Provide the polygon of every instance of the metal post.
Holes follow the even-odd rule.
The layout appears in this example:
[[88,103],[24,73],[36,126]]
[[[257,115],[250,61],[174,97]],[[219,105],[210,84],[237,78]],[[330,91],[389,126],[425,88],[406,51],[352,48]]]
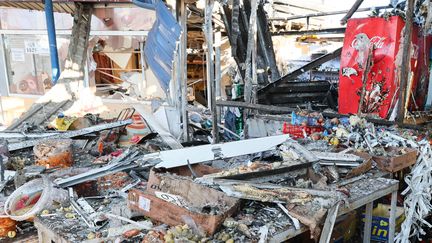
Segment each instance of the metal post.
[[244,95],[245,101],[250,103],[252,99],[252,90],[253,90],[252,86],[256,80],[256,72],[254,72],[254,68],[256,69],[255,65],[256,53],[256,29],[257,31],[256,20],[258,3],[257,0],[251,0],[251,12],[249,22],[248,40],[247,45],[246,62],[245,60],[246,68],[245,80]]
[[[182,38],[180,35],[180,39],[176,43],[176,50],[174,60],[173,71],[173,75],[172,82],[170,82],[169,92],[171,99],[171,105],[175,106],[176,112],[176,122],[180,127],[182,124],[182,93],[181,82],[182,84],[181,75],[182,64],[181,61],[181,54]],[[177,22],[180,23],[181,1],[176,1],[175,9],[172,9]]]
[[364,230],[363,243],[370,243],[371,241],[371,236],[372,222],[372,218],[373,202],[371,202],[367,204],[366,203],[365,221],[364,226]]
[[[252,12],[251,15],[251,19],[253,15],[254,17],[255,18],[251,20],[252,24],[253,25],[249,25],[252,27],[253,40],[252,47],[252,84],[254,88],[258,83],[257,78],[257,17],[258,1],[256,0],[252,0],[251,3],[252,5],[253,3],[252,10],[256,12],[252,15]],[[255,103],[254,94],[252,94],[252,102],[250,103]]]
[[58,80],[60,76],[60,67],[58,57],[56,38],[55,24],[53,10],[53,5],[52,0],[45,0],[44,8],[45,12],[47,29],[49,42],[50,52],[52,71],[52,82],[55,84]]
[[180,107],[181,107],[182,126],[183,132],[183,141],[189,141],[188,124],[188,117],[187,106],[188,102],[187,97],[187,86],[188,88],[187,81],[187,23],[186,4],[184,0],[182,0],[180,4],[181,4],[180,9],[180,21],[182,32],[180,43],[180,79],[181,103]]
[[5,179],[4,174],[5,171],[3,159],[2,155],[0,153],[0,180],[2,183]]
[[407,4],[406,19],[405,27],[404,32],[404,39],[402,53],[402,60],[400,70],[400,80],[399,95],[397,117],[397,122],[401,124],[404,120],[406,112],[405,102],[406,98],[407,90],[407,85],[409,77],[410,71],[411,50],[412,30],[413,22],[414,0],[408,0]]
[[214,67],[213,44],[213,34],[212,17],[214,2],[213,0],[206,0],[205,13],[205,26],[207,53],[206,63],[207,75],[207,83],[208,91],[207,89],[208,99],[208,106],[212,113],[212,133],[213,143],[217,143],[219,139],[218,132],[217,120],[216,103],[215,85],[214,72]]
[[[216,100],[220,100],[221,94],[221,72],[222,74],[221,67],[221,33],[219,30],[215,35],[215,88],[216,88],[215,92],[216,96]],[[220,106],[216,106],[216,112],[217,124],[220,124],[221,118],[221,108]]]
[[212,20],[213,4],[213,0],[206,0],[205,8],[205,12],[204,31],[206,42],[206,63],[207,95],[207,104],[208,108],[211,108],[212,104],[212,82],[214,77],[214,73],[213,52],[213,31]]
[[144,52],[145,42],[140,42],[140,58],[141,64],[142,80],[143,81],[138,84],[138,88],[139,90],[141,95],[143,95],[146,88],[147,88],[147,84],[145,72],[145,67],[144,62],[145,64]]

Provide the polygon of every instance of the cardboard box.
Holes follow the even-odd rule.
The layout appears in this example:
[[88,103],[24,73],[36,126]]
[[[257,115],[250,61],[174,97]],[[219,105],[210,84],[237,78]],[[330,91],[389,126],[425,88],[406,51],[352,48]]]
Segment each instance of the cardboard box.
[[150,218],[172,226],[181,225],[186,223],[186,221],[191,220],[208,235],[214,234],[225,219],[230,216],[238,210],[239,200],[235,198],[229,197],[224,193],[208,187],[200,185],[192,181],[190,178],[168,173],[159,173],[152,170],[149,177],[146,191],[135,189],[130,190],[128,197],[128,204],[131,209],[138,211]]
[[384,156],[373,156],[373,160],[376,162],[379,169],[384,171],[391,172],[396,172],[408,167],[416,163],[417,155],[418,150],[410,148],[403,148],[390,147],[386,148],[386,153],[392,153],[397,154],[400,150],[404,149],[404,153],[400,155],[392,156],[394,157]]
[[[371,240],[376,241],[383,242],[387,242],[388,240],[389,227],[390,205],[382,204],[378,204],[376,208],[373,209],[372,215],[373,215],[372,219]],[[405,218],[404,211],[403,207],[397,207],[396,216],[395,233],[399,232],[401,225]],[[364,226],[365,219],[365,213],[362,213],[362,220]]]

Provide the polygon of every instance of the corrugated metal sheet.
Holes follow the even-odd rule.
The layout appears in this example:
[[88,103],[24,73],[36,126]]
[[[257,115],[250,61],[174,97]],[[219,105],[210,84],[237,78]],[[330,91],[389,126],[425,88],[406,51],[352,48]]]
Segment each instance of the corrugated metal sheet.
[[[132,3],[132,0],[53,0],[53,7],[55,12],[66,13],[73,14],[75,10],[75,2],[88,3],[100,4],[109,3]],[[0,7],[4,7],[24,9],[44,11],[44,5],[43,1],[19,0],[8,1],[6,0],[0,0]]]
[[289,122],[289,119],[284,120],[284,119],[277,120],[270,117],[266,118],[262,118],[257,117],[253,118],[248,118],[246,121],[246,125],[248,130],[248,134],[250,138],[257,138],[262,137],[273,136],[282,134],[282,130],[283,124],[285,122]]
[[176,47],[176,43],[179,39],[181,34],[181,27],[176,21],[174,17],[163,2],[158,2],[156,5],[156,20],[148,35],[144,51],[145,57],[148,64],[160,82],[162,88],[166,91],[169,89],[169,85],[172,75],[173,63]]
[[[15,8],[33,10],[44,11],[44,4],[41,2],[33,2],[13,1],[0,1],[0,7],[4,7]],[[64,2],[60,3],[58,2],[54,2],[53,4],[53,8],[55,12],[66,13],[73,14],[75,10],[75,4],[72,2]]]

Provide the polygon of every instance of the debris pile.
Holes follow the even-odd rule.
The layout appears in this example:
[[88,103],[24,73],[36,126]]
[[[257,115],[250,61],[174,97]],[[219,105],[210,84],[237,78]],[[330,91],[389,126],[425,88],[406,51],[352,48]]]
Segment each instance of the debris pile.
[[[152,116],[137,109],[127,108],[113,119],[98,119],[59,131],[27,129],[24,134],[14,131],[1,132],[0,136],[13,138],[2,142],[1,162],[2,207],[1,237],[22,237],[23,227],[29,228],[25,221],[32,218],[37,231],[48,240],[61,239],[66,242],[103,241],[109,240],[155,242],[279,242],[304,234],[316,240],[325,240],[331,238],[337,216],[352,212],[363,215],[363,207],[374,200],[396,206],[396,196],[390,202],[383,197],[398,190],[400,181],[386,178],[392,173],[407,173],[404,208],[406,221],[402,224],[397,240],[404,242],[413,234],[423,235],[422,225],[431,226],[424,218],[430,213],[431,152],[427,136],[412,130],[377,126],[357,116],[337,119],[325,119],[321,113],[296,112],[292,114],[291,128],[320,127],[312,133],[302,132],[301,136],[291,135],[286,123],[279,129],[284,135],[183,148],[178,141],[155,126]],[[389,240],[393,238],[396,228],[387,228]],[[47,124],[44,129],[52,129]],[[389,221],[396,219],[391,215]]]

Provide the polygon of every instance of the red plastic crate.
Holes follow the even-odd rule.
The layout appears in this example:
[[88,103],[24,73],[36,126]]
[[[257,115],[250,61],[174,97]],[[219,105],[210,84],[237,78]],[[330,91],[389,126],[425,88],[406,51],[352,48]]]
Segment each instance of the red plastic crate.
[[321,126],[305,126],[293,125],[285,122],[283,125],[283,127],[282,131],[284,134],[288,134],[292,136],[292,137],[296,139],[300,138],[304,138],[314,133],[319,132],[323,132],[324,130],[325,129]]

